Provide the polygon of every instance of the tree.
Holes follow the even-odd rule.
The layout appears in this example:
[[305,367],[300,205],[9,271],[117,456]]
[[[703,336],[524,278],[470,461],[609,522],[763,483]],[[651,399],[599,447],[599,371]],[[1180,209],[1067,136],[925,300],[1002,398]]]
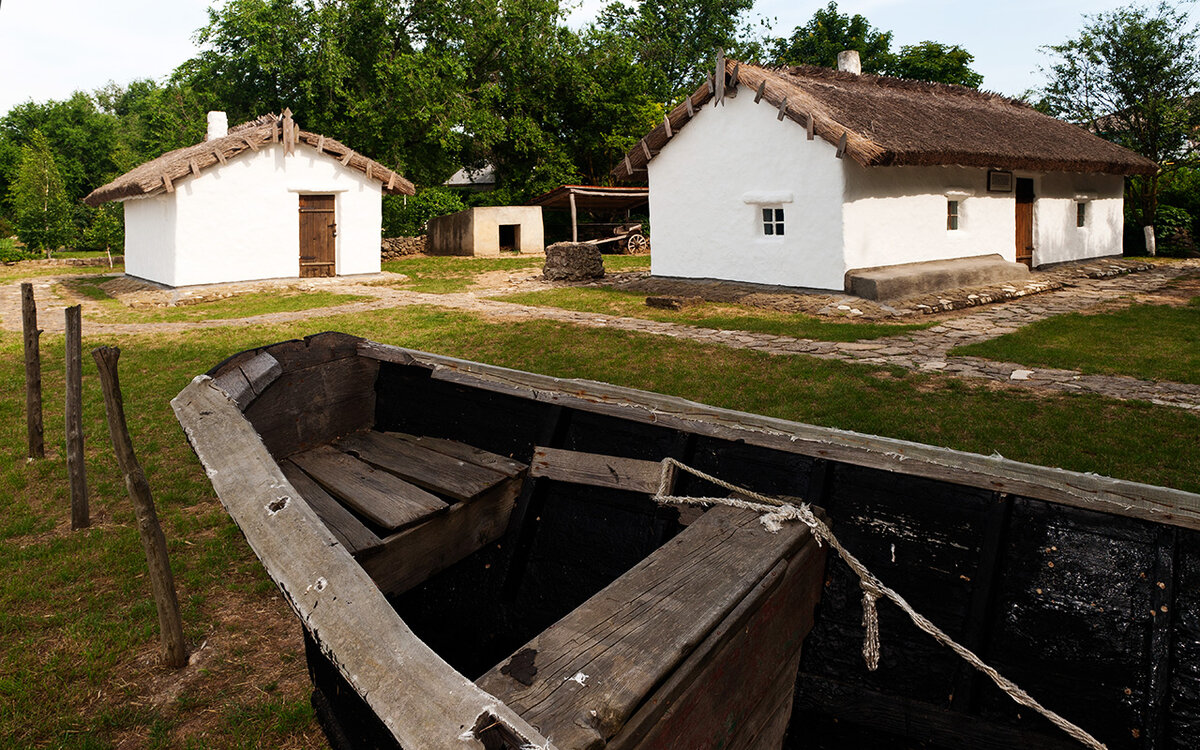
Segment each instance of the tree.
[[863,72],[934,82],[954,84],[977,88],[983,81],[983,76],[969,67],[975,57],[962,47],[929,41],[903,46],[898,53],[891,52],[892,32],[876,29],[863,15],[839,14],[836,2],[831,2],[824,8],[818,10],[807,24],[796,27],[790,37],[772,39],[767,42],[776,65],[815,65],[825,67],[836,67],[838,54],[846,49],[859,52]]
[[83,235],[83,241],[86,246],[97,249],[104,249],[111,268],[113,249],[122,250],[124,236],[123,213],[123,205],[118,202],[108,202],[94,210],[89,224]]
[[1133,6],[1085,17],[1086,24],[1079,37],[1044,49],[1055,59],[1043,72],[1049,80],[1041,93],[1041,106],[1054,115],[1083,126],[1160,164],[1158,174],[1130,180],[1126,193],[1136,206],[1135,216],[1141,225],[1154,225],[1161,177],[1194,161],[1196,128],[1200,126],[1200,99],[1196,95],[1200,82],[1200,59],[1197,55],[1198,27],[1189,25],[1187,13],[1163,1],[1153,7]]
[[917,45],[905,45],[885,67],[884,72],[888,75],[911,79],[960,85],[976,89],[982,84],[983,76],[969,67],[974,60],[973,55],[958,45],[945,45],[930,41],[925,41]]
[[15,217],[14,223],[18,236],[25,245],[34,249],[42,249],[49,258],[53,250],[69,242],[73,233],[70,204],[67,199],[59,172],[48,142],[39,130],[34,130],[29,145],[23,147],[16,180],[10,188]]
[[836,67],[838,54],[846,49],[859,51],[863,73],[882,73],[892,61],[891,44],[893,32],[885,32],[873,27],[867,18],[859,14],[852,15],[839,13],[836,2],[831,1],[825,8],[817,10],[807,24],[796,27],[790,37],[771,40],[768,44],[776,65],[814,65],[832,68]]

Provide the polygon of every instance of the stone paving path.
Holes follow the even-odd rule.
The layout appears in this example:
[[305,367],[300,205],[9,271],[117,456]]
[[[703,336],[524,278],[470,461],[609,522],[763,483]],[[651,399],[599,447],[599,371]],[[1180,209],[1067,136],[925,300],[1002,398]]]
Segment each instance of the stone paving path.
[[[805,354],[814,357],[990,380],[1036,389],[1097,394],[1120,399],[1140,399],[1178,408],[1200,411],[1200,385],[1149,381],[1123,376],[1085,375],[1075,371],[1025,367],[1019,364],[995,362],[978,358],[948,356],[951,347],[1001,336],[1029,323],[1055,315],[1086,310],[1158,289],[1177,277],[1200,269],[1200,261],[1156,266],[1152,271],[1101,279],[1081,279],[1060,290],[949,314],[929,329],[869,341],[829,342],[742,331],[726,331],[655,321],[516,304],[485,297],[562,285],[541,281],[527,270],[514,274],[505,286],[452,294],[420,293],[354,279],[330,279],[226,285],[230,290],[313,289],[362,295],[370,299],[337,307],[270,314],[241,319],[160,323],[103,323],[86,319],[91,300],[68,300],[54,295],[62,276],[31,279],[39,305],[39,325],[51,332],[62,331],[64,306],[83,303],[87,335],[186,331],[198,328],[275,324],[392,307],[431,305],[476,313],[491,319],[523,320],[550,319],[582,326],[633,331],[779,355]],[[0,287],[0,318],[6,330],[20,330],[19,282]]]

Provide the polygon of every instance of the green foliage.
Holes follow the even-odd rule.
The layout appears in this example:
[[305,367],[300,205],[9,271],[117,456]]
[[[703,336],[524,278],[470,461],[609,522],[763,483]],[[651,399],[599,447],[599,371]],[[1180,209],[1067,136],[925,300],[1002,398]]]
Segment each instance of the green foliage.
[[416,195],[405,198],[401,196],[385,196],[383,208],[383,232],[386,237],[417,236],[425,234],[425,226],[429,219],[463,210],[467,207],[457,193],[447,188],[438,187],[420,190]]
[[53,250],[70,242],[74,232],[71,222],[71,210],[53,154],[45,137],[38,130],[34,130],[29,145],[23,147],[16,180],[10,187],[10,199],[14,208],[14,223],[19,238],[28,247],[45,251],[48,258]]
[[825,8],[817,10],[807,24],[796,27],[790,37],[770,40],[769,45],[775,65],[796,65],[805,64],[836,68],[838,53],[845,50],[858,50],[863,71],[869,73],[883,73],[892,60],[890,48],[893,33],[879,30],[872,26],[867,18],[859,14],[852,15],[839,13],[836,1],[831,1]]
[[17,247],[16,243],[9,237],[0,236],[0,262],[6,263],[37,258],[36,254],[28,252]]
[[825,8],[817,10],[807,24],[796,27],[790,37],[772,39],[767,42],[776,65],[804,64],[835,68],[838,54],[846,49],[859,51],[863,72],[934,82],[956,84],[976,88],[982,83],[984,77],[969,67],[975,58],[962,47],[929,41],[902,47],[898,53],[891,52],[892,32],[877,29],[861,14],[852,15],[839,13],[837,3],[831,1]]
[[123,216],[123,204],[115,202],[109,202],[93,211],[90,223],[83,234],[83,246],[88,248],[119,252],[123,250],[124,231]]
[[[1194,95],[1200,86],[1200,58],[1197,54],[1200,28],[1189,24],[1188,12],[1164,1],[1153,7],[1135,5],[1086,17],[1086,25],[1078,38],[1044,48],[1054,61],[1043,72],[1049,80],[1040,92],[1044,107],[1056,116],[1091,127],[1098,134],[1158,162],[1162,174],[1185,165],[1193,157],[1195,146],[1193,135],[1200,124],[1200,100]],[[1135,202],[1137,226],[1155,223],[1160,175],[1131,180],[1130,193]]]
[[613,42],[629,48],[635,60],[650,77],[650,90],[655,101],[665,105],[673,103],[692,91],[700,71],[713,68],[715,50],[720,47],[734,57],[752,58],[759,50],[753,40],[752,28],[744,16],[754,7],[752,0],[640,0],[632,4],[612,1],[601,13],[592,31]]
[[903,46],[900,50],[885,68],[886,75],[919,80],[955,84],[977,89],[983,83],[983,76],[969,67],[974,60],[974,56],[963,48],[956,45],[945,45],[930,41],[924,41],[919,44]]

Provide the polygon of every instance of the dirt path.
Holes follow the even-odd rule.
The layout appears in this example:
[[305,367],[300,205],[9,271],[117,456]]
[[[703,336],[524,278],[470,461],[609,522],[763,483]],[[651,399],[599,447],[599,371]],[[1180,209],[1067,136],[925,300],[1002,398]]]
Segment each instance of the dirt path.
[[[1200,269],[1200,261],[1158,265],[1151,271],[1100,279],[1077,279],[1060,290],[943,314],[939,324],[925,330],[864,342],[830,342],[740,331],[727,331],[639,319],[516,304],[484,297],[511,292],[555,287],[527,269],[502,276],[490,273],[487,286],[463,293],[433,294],[410,291],[362,279],[328,279],[213,286],[210,290],[314,289],[365,296],[369,299],[338,306],[233,319],[163,323],[105,323],[86,319],[89,312],[101,308],[94,300],[57,297],[55,291],[69,295],[59,282],[73,274],[32,279],[38,304],[40,327],[50,332],[62,331],[64,307],[82,303],[88,335],[127,335],[182,332],[199,328],[240,327],[284,323],[405,306],[428,305],[474,312],[491,319],[520,320],[549,319],[585,326],[634,331],[780,355],[805,354],[821,358],[941,373],[1055,391],[1094,393],[1121,399],[1138,399],[1191,410],[1200,410],[1200,385],[1142,380],[1123,376],[1085,375],[1075,371],[1038,368],[967,357],[952,357],[947,354],[954,346],[995,338],[1035,321],[1071,312],[1092,311],[1140,297],[1163,302],[1170,282]],[[0,287],[0,317],[5,330],[20,330],[19,281]]]

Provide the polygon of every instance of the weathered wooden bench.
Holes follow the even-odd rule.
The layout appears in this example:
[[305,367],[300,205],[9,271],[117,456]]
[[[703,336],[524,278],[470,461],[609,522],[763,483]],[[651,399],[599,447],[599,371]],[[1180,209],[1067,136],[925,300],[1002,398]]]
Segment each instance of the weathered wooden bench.
[[523,463],[458,442],[391,432],[361,431],[291,456],[280,464],[285,475],[330,531],[359,562],[384,593],[397,595],[502,536],[526,469]]
[[[702,747],[779,748],[790,715],[794,683],[803,639],[811,627],[823,580],[824,554],[803,525],[791,524],[775,535],[765,530],[754,512],[719,506],[702,514],[669,542],[475,682],[500,699],[562,749]],[[535,448],[531,476],[653,494],[659,485],[659,463],[555,449]]]

